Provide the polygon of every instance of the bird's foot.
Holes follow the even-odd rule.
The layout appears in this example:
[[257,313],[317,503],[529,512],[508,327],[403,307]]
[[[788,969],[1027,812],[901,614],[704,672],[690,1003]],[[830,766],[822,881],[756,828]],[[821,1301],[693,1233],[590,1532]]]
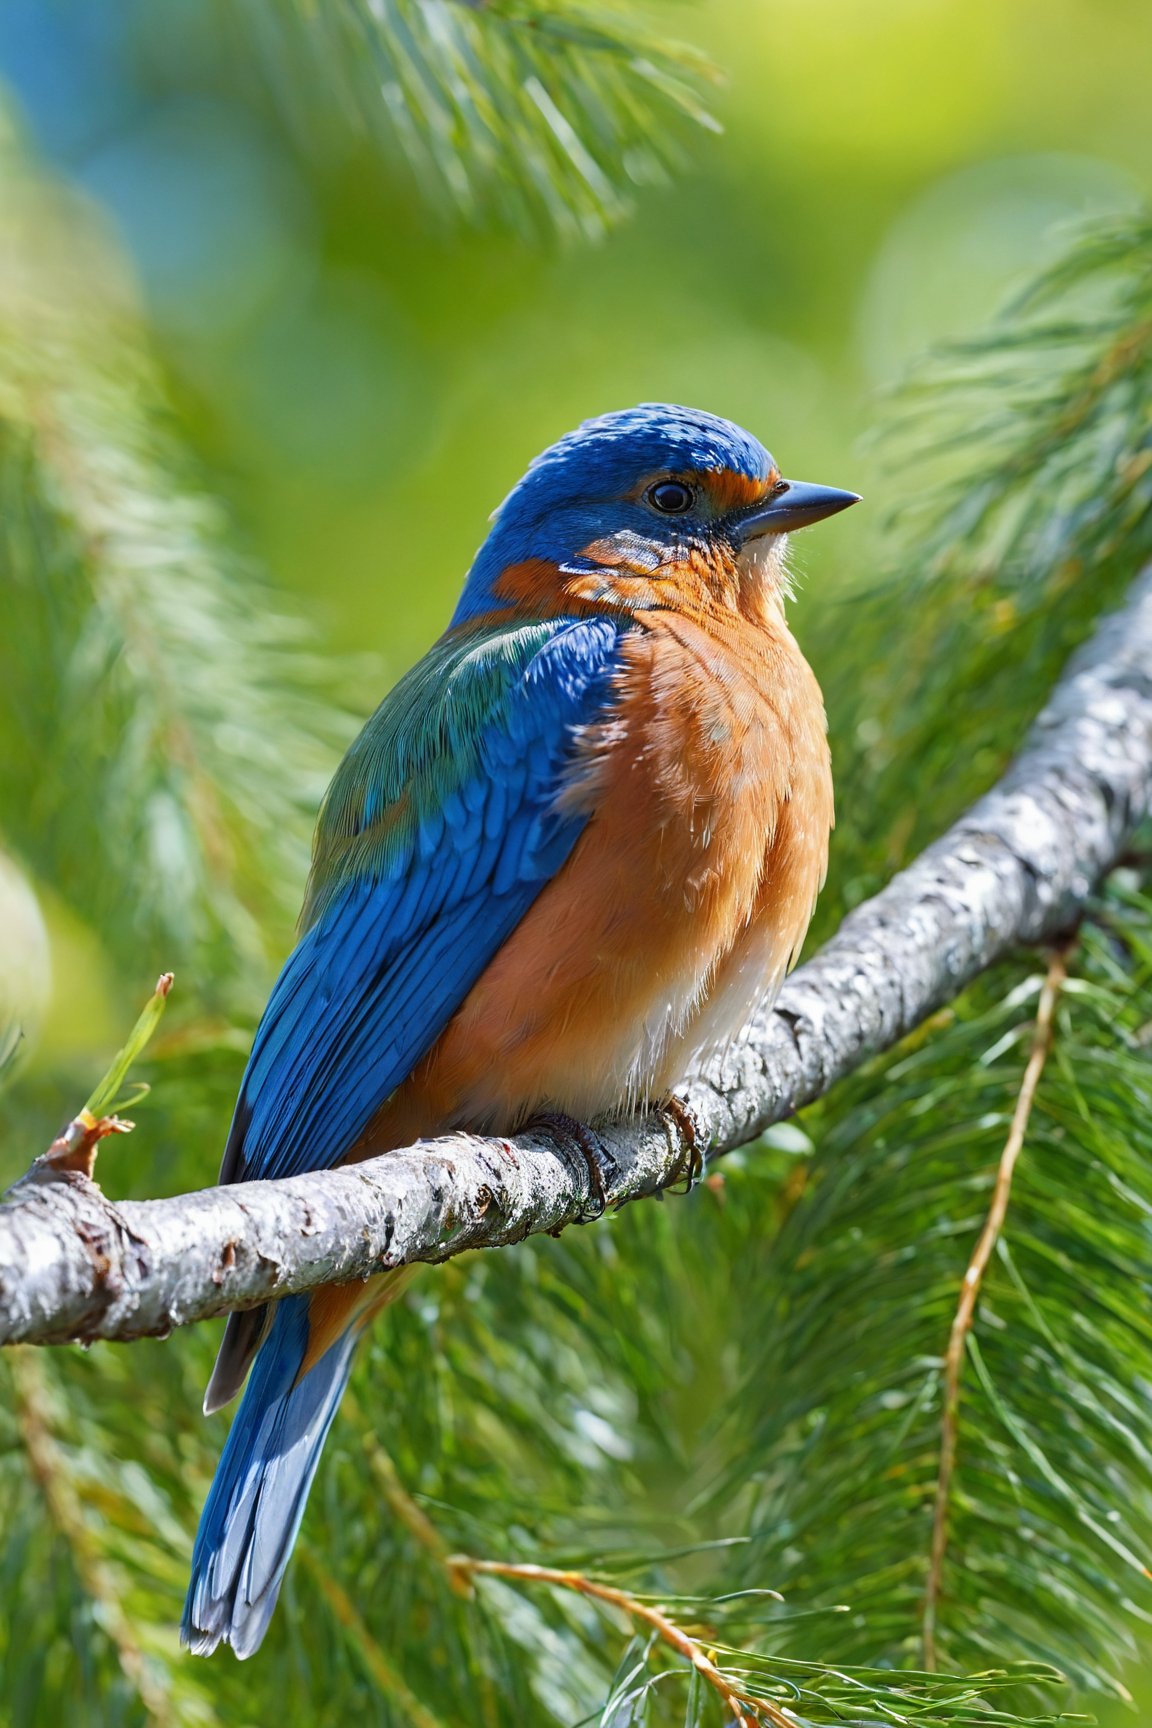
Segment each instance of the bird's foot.
[[687,1101],[673,1094],[663,1101],[658,1112],[674,1130],[687,1155],[687,1167],[682,1173],[690,1191],[704,1175],[707,1140],[696,1112]]
[[587,1223],[602,1217],[608,1205],[608,1184],[616,1173],[616,1165],[603,1141],[588,1125],[562,1112],[549,1111],[535,1115],[526,1125],[526,1129],[542,1131],[551,1137],[562,1151],[577,1150],[588,1169],[595,1207],[582,1213],[576,1222]]

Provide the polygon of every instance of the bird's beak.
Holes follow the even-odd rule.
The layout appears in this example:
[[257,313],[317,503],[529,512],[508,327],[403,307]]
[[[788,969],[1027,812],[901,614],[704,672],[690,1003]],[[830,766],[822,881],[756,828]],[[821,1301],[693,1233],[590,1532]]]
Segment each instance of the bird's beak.
[[731,530],[737,548],[762,535],[789,533],[824,519],[860,501],[860,496],[850,491],[797,481],[782,481],[766,503],[758,506],[737,520]]

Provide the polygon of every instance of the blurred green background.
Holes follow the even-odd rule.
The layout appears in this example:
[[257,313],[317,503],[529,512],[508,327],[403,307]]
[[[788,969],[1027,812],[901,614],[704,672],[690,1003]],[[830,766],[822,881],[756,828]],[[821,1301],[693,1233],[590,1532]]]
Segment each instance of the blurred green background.
[[[636,188],[633,211],[597,240],[460,220],[419,191],[403,159],[366,134],[351,104],[318,81],[305,102],[288,98],[259,37],[261,5],[5,0],[0,13],[0,85],[32,152],[89,200],[135,277],[178,438],[195,456],[198,484],[228,503],[237,540],[307,618],[315,652],[344,666],[341,702],[358,719],[441,630],[490,513],[538,450],[585,416],[641,400],[683,401],[735,418],[763,437],[787,473],[863,490],[866,505],[799,543],[796,626],[828,691],[839,763],[876,742],[853,651],[859,603],[890,575],[887,512],[902,502],[903,465],[868,443],[882,393],[927,345],[977,331],[1012,290],[1057,254],[1074,220],[1135,210],[1152,184],[1152,10],[1144,0],[810,0],[802,7],[738,0],[651,8],[650,27],[701,47],[721,75],[704,93],[717,129],[682,126],[666,183]],[[614,1229],[512,1254],[420,1281],[404,1327],[390,1323],[371,1349],[371,1382],[390,1399],[390,1444],[407,1484],[424,1490],[459,1539],[484,1548],[483,1477],[489,1445],[507,1484],[538,1478],[540,1505],[571,1477],[573,1505],[632,1425],[676,1430],[667,1456],[620,1483],[620,1499],[668,1543],[685,1506],[731,1440],[731,1427],[706,1429],[705,1412],[739,1393],[754,1350],[756,1257],[742,1253],[785,1181],[787,1139],[757,1177],[732,1160],[727,1213],[702,1195],[689,1223],[639,1207]],[[203,1327],[172,1342],[66,1361],[57,1428],[75,1434],[77,1468],[94,1495],[104,1430],[131,1435],[107,1493],[107,1541],[134,1580],[129,1606],[168,1661],[191,1524],[220,1438],[200,1425],[196,1401],[214,1341]],[[45,885],[54,985],[30,1064],[20,1133],[0,1150],[0,1179],[18,1174],[67,1086],[95,1078],[169,954],[116,943]],[[246,1038],[211,999],[191,1028],[187,1074],[164,1078],[131,1160],[115,1150],[115,1191],[167,1192],[212,1178]],[[330,1533],[357,1503],[368,1423],[355,1399],[333,1444],[258,1693],[282,1659],[320,1723],[334,1632],[325,1622],[313,1650],[288,1643],[292,1630],[315,1630]],[[649,1308],[668,1329],[678,1386],[633,1363],[637,1383],[606,1386],[577,1362],[580,1331],[617,1254],[630,1265],[649,1246]],[[935,803],[891,820],[840,807],[839,863],[822,912],[825,928],[902,853],[918,822],[935,833],[972,781],[985,784],[1020,728],[1010,714],[987,757],[955,748],[955,779]],[[174,1684],[181,1721],[238,1720],[251,1683],[231,1664]],[[516,1622],[506,1603],[506,1649],[533,1652],[532,1697],[563,1695],[544,1619]],[[434,1611],[379,1561],[383,1578],[369,1618],[377,1635]],[[270,905],[250,995],[257,1004],[291,938],[289,911]],[[156,1540],[156,1601],[119,1521],[133,1503]],[[537,1436],[540,1410],[569,1370],[584,1399]],[[323,776],[287,753],[269,769],[311,802]],[[406,1719],[380,1675],[361,1701],[370,1721]],[[402,1388],[435,1348],[434,1383],[401,1409]],[[563,1681],[590,1709],[604,1689],[595,1671]],[[484,1291],[484,1324],[517,1343],[503,1358],[472,1312]],[[138,1420],[139,1376],[155,1374],[149,1423]],[[594,1534],[620,1522],[607,1501],[586,1512]],[[377,1553],[373,1531],[356,1531],[359,1574]],[[901,663],[899,608],[893,606],[886,666]],[[0,910],[16,907],[24,889],[3,877]],[[489,1361],[490,1384],[470,1383],[467,1362]],[[1017,699],[1031,713],[1044,689],[1027,683]],[[538,1321],[518,1336],[524,1292]],[[428,1663],[464,1663],[448,1642]],[[983,691],[968,691],[977,735]],[[691,1299],[708,1282],[707,1312]]]

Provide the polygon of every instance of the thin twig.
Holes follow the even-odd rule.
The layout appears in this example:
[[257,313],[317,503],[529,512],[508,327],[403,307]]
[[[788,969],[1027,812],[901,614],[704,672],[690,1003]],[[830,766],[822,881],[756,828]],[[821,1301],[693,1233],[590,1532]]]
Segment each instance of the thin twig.
[[659,1607],[641,1600],[616,1587],[588,1578],[585,1574],[527,1563],[519,1564],[477,1559],[466,1555],[453,1555],[447,1562],[450,1572],[463,1582],[478,1574],[528,1582],[542,1583],[570,1590],[617,1608],[627,1616],[651,1627],[662,1640],[678,1652],[722,1698],[738,1728],[756,1728],[757,1723],[766,1720],[775,1728],[797,1728],[796,1719],[766,1699],[754,1700],[747,1698],[733,1680],[715,1665],[699,1642],[667,1616]]
[[47,1365],[28,1348],[12,1352],[9,1363],[14,1392],[14,1411],[29,1467],[41,1491],[53,1524],[69,1546],[82,1587],[99,1609],[99,1620],[115,1649],[122,1673],[139,1698],[150,1721],[164,1728],[176,1721],[170,1696],[154,1668],[150,1666],[122,1604],[120,1586],[102,1556],[83,1512],[81,1500],[52,1430],[46,1381]]
[[935,1497],[929,1571],[922,1613],[922,1658],[924,1668],[933,1672],[937,1665],[936,1620],[949,1532],[950,1497],[957,1451],[960,1386],[968,1339],[983,1279],[1006,1218],[1015,1166],[1022,1147],[1039,1083],[1051,1045],[1054,1013],[1067,972],[1067,951],[1052,950],[1039,1000],[1030,1051],[997,1173],[989,1212],[964,1276],[959,1304],[953,1321],[945,1358],[939,1469]]

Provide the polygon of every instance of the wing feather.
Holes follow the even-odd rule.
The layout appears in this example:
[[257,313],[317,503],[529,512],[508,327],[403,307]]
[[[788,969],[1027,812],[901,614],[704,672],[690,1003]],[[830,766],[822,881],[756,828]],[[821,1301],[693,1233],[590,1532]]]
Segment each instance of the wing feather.
[[556,620],[445,639],[396,689],[368,724],[338,771],[321,816],[302,936],[280,975],[258,1030],[243,1082],[220,1177],[226,1181],[281,1176],[336,1164],[435,1039],[512,930],[571,851],[588,817],[555,809],[575,729],[601,714],[612,698],[622,622]]

